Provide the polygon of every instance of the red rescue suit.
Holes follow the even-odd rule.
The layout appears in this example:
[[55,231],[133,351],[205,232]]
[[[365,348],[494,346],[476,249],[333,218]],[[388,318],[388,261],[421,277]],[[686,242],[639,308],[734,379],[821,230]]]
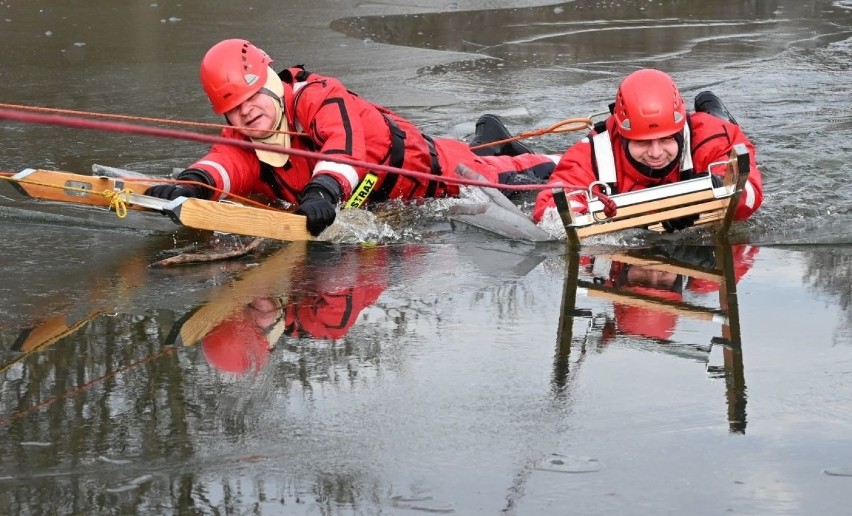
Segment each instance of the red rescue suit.
[[[370,169],[332,161],[338,157],[396,167],[436,176],[455,177],[456,166],[461,163],[481,174],[486,180],[497,183],[509,175],[543,165],[552,167],[555,160],[545,155],[526,154],[515,157],[504,156],[480,157],[473,154],[465,143],[451,139],[437,138],[433,140],[407,120],[348,91],[338,79],[308,72],[300,68],[291,68],[279,73],[284,85],[284,111],[290,128],[304,135],[291,137],[291,148],[325,154],[329,159],[315,159],[292,155],[284,167],[274,167],[261,161],[253,150],[222,144],[215,144],[208,154],[188,167],[203,170],[213,178],[216,187],[226,192],[242,196],[261,194],[269,198],[295,203],[309,181],[315,176],[324,174],[333,177],[340,185],[343,193],[341,201],[347,201]],[[458,196],[459,189],[457,185],[377,171],[378,180],[367,201],[379,202],[389,199],[410,199],[428,197]],[[233,129],[225,128],[222,137],[249,140]],[[222,195],[214,192],[213,199],[220,199]]]
[[[684,129],[684,142],[690,142],[683,152],[690,154],[661,179],[652,178],[640,172],[629,160],[625,141],[619,134],[615,126],[615,117],[606,120],[606,131],[609,136],[612,152],[611,160],[616,171],[616,193],[623,193],[680,181],[684,161],[692,164],[692,170],[699,173],[708,171],[710,164],[727,160],[735,144],[746,144],[750,155],[750,167],[749,176],[735,214],[735,220],[745,220],[757,210],[763,201],[762,176],[756,165],[755,148],[737,125],[703,112],[687,114],[687,125]],[[599,180],[597,170],[607,157],[594,155],[597,147],[593,148],[591,137],[597,134],[594,130],[590,135],[569,148],[562,156],[548,183],[561,182],[581,188],[585,188],[592,183]],[[555,206],[552,191],[546,188],[538,194],[533,214],[533,220],[539,222],[547,208]],[[711,172],[724,176],[724,167],[716,166]],[[573,206],[582,209],[586,208],[583,204]]]

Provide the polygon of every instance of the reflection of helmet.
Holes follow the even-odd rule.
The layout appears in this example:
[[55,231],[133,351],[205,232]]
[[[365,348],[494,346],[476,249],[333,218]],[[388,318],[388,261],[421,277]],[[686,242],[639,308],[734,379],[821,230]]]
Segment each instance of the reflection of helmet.
[[246,40],[236,39],[228,39],[220,42],[209,49],[202,61],[200,71],[202,86],[211,102],[215,113],[222,114],[234,108],[252,96],[263,87],[267,79],[268,65],[273,61],[267,54]]
[[644,140],[668,137],[682,130],[686,121],[686,107],[677,87],[671,77],[663,72],[651,69],[643,69],[632,73],[622,80],[617,92],[613,113],[616,120],[616,128],[624,138],[632,140]]
[[[670,340],[677,322],[676,314],[650,308],[640,307],[619,303],[614,303],[614,314],[617,327],[620,333],[641,336],[652,339]],[[623,289],[645,296],[663,300],[678,301],[682,300],[682,295],[678,292],[641,286],[630,286]]]
[[238,374],[242,374],[259,371],[266,363],[269,352],[269,344],[261,328],[251,318],[244,315],[238,315],[221,323],[204,337],[201,344],[205,357],[212,366],[221,371]]

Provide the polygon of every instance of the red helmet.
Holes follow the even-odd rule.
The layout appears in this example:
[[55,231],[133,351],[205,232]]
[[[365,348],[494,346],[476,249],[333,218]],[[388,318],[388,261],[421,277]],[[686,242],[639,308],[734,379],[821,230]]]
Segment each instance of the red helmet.
[[686,122],[686,107],[677,87],[671,77],[665,73],[654,69],[643,69],[632,73],[622,80],[617,92],[614,110],[617,131],[625,138],[632,140],[644,140],[668,137],[682,130]]
[[267,54],[246,40],[238,39],[228,39],[220,42],[209,49],[202,61],[200,69],[201,84],[212,104],[215,113],[223,114],[248,99],[264,86],[268,72],[268,67],[272,60]]
[[220,371],[239,375],[251,372],[259,372],[267,362],[269,351],[269,343],[259,326],[249,317],[243,314],[239,314],[221,323],[206,335],[201,342],[201,346],[208,363]]

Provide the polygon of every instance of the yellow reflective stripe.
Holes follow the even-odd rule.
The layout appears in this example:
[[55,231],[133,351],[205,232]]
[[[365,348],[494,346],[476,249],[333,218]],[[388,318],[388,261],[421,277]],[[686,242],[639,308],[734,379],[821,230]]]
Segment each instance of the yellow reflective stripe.
[[344,206],[345,209],[352,208],[357,208],[362,205],[372,191],[376,184],[379,177],[371,172],[368,172],[363,180],[358,186]]

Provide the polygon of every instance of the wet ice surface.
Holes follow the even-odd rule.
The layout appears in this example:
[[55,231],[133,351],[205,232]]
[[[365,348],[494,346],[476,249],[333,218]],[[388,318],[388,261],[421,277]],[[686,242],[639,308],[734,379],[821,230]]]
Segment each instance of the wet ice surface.
[[[240,375],[219,369],[207,345],[171,348],[170,333],[203,305],[230,299],[241,278],[265,264],[263,257],[167,270],[147,270],[147,263],[200,243],[198,234],[141,233],[22,213],[3,200],[0,327],[0,484],[0,512],[226,512],[362,514],[589,514],[846,514],[850,468],[850,292],[848,157],[849,6],[828,4],[688,2],[679,4],[578,2],[477,13],[468,10],[510,7],[508,2],[449,2],[424,15],[418,3],[295,2],[301,28],[298,39],[281,34],[281,14],[256,1],[204,9],[186,2],[139,8],[137,28],[122,9],[72,10],[47,3],[35,10],[1,1],[5,52],[0,77],[19,86],[5,101],[215,122],[196,84],[197,62],[208,44],[196,36],[232,37],[248,26],[281,66],[297,62],[343,77],[354,90],[420,122],[431,133],[465,138],[482,112],[500,113],[514,132],[541,127],[606,106],[622,73],[639,66],[661,66],[673,73],[688,97],[708,87],[719,93],[755,141],[768,184],[766,205],[755,219],[734,229],[735,240],[763,244],[737,285],[742,354],[722,346],[723,328],[715,321],[656,312],[641,318],[673,322],[664,341],[611,326],[623,309],[586,288],[569,312],[568,259],[561,245],[529,246],[448,224],[448,215],[461,201],[437,201],[421,206],[341,215],[340,232],[316,250],[303,274],[330,288],[355,283],[374,295],[345,334],[328,340],[280,334],[273,351],[241,355],[250,372]],[[0,124],[6,152],[4,170],[36,165],[85,172],[96,162],[163,175],[204,150],[195,144]],[[607,280],[603,257],[620,250],[668,243],[629,233],[594,240],[588,251],[601,257],[593,269],[579,269],[582,281]],[[14,347],[21,335],[56,316],[67,326],[86,322],[67,336],[32,354]],[[360,21],[371,32],[347,37],[328,28],[333,19],[381,15]],[[289,297],[314,302],[318,288],[298,279],[296,265],[275,271],[295,278]],[[718,292],[687,289],[682,300],[717,308]],[[563,134],[533,141],[539,149],[560,150],[576,136]]]
[[[567,502],[589,514],[605,514],[638,506],[637,513],[705,507],[707,511],[796,512],[791,506],[837,515],[845,499],[818,479],[847,476],[845,437],[852,419],[848,397],[849,342],[834,335],[844,320],[837,306],[826,309],[824,294],[806,294],[800,272],[821,253],[764,248],[738,287],[743,346],[742,369],[730,369],[717,342],[719,324],[681,316],[668,343],[620,332],[610,337],[603,322],[614,314],[611,302],[588,295],[577,295],[575,319],[565,326],[564,255],[557,249],[538,249],[538,263],[519,269],[532,250],[473,236],[466,245],[427,244],[407,260],[393,261],[390,269],[408,271],[362,312],[345,337],[331,341],[282,337],[260,370],[242,376],[216,370],[201,344],[144,361],[162,351],[164,338],[179,317],[151,309],[144,317],[100,316],[86,328],[28,360],[24,375],[6,375],[3,388],[4,446],[28,451],[25,465],[7,455],[2,471],[11,483],[26,482],[31,493],[64,488],[71,479],[85,478],[93,490],[113,494],[138,491],[153,503],[169,503],[168,486],[190,476],[212,506],[245,507],[262,500],[269,511],[281,504],[299,514],[330,506],[337,512],[407,509],[491,514],[510,509],[519,514],[556,513]],[[98,364],[73,396],[53,399],[71,387],[37,379],[38,368],[79,365],[94,358]],[[77,406],[58,426],[63,433],[77,427],[80,451],[71,451],[41,418]],[[690,301],[716,307],[718,295],[690,293]],[[37,399],[18,390],[39,385],[46,390]],[[36,423],[25,439],[17,437],[25,426]],[[153,275],[149,289],[167,279]],[[586,270],[581,279],[600,273]]]

